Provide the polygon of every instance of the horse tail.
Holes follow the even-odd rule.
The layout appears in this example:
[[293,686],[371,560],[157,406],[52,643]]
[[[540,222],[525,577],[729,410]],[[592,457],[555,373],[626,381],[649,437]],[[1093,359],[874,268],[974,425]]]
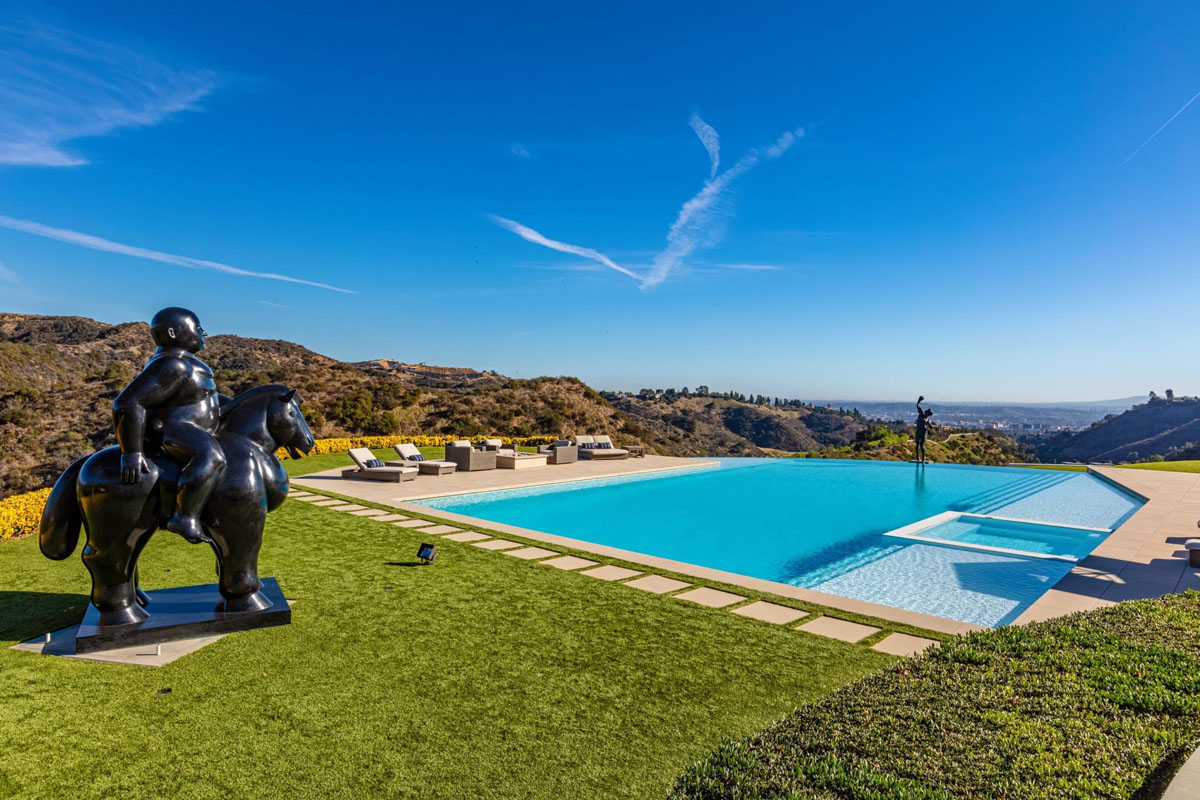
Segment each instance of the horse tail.
[[76,492],[79,473],[87,457],[77,460],[62,473],[52,489],[42,514],[39,531],[39,543],[41,551],[48,559],[63,560],[73,553],[77,545],[83,518]]

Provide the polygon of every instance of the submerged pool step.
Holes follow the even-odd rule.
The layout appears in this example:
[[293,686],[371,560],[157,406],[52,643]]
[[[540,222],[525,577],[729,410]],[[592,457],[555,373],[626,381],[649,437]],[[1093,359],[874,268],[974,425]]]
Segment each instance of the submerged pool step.
[[[1085,555],[1081,549],[1076,552],[1062,552],[1071,547],[1053,547],[1064,542],[1064,532],[1068,538],[1078,535],[1080,545],[1097,544],[1085,540],[1112,533],[1110,529],[1041,522],[993,515],[958,512],[945,512],[886,533],[885,537],[907,540],[937,546],[1002,554],[1028,558],[1076,563]],[[932,534],[936,530],[951,526],[957,522],[976,527],[958,531],[954,536],[940,537]],[[1023,541],[1031,544],[1044,543],[1060,552],[1048,552],[1009,546]],[[974,533],[985,541],[973,541],[955,537],[966,533]],[[989,524],[1002,529],[998,532],[988,532]],[[991,544],[985,542],[990,536],[997,543]]]

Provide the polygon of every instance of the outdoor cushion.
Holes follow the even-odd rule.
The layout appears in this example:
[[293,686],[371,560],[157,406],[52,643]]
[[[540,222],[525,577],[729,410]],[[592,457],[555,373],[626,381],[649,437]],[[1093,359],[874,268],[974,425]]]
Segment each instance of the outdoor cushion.
[[485,445],[498,447],[502,445],[503,443],[501,439],[485,439],[484,442]]
[[372,458],[374,459],[367,460],[364,464],[365,467],[370,468],[378,468],[383,466],[382,460],[377,458]]
[[599,442],[594,446],[598,449],[612,449],[613,447],[612,442]]
[[570,446],[570,442],[568,440],[560,439],[553,442],[553,447],[563,447]]
[[582,446],[588,443],[592,443],[594,441],[592,436],[588,435],[578,435],[574,437],[576,445]]
[[456,440],[451,442],[451,446],[458,447],[471,447],[471,443],[467,440]]
[[419,462],[425,461],[425,457],[419,453],[418,454],[407,457],[407,460]]

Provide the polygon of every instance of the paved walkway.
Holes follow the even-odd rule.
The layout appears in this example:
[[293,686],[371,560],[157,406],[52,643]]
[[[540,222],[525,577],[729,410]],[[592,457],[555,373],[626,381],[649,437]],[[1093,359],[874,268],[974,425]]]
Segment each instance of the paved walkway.
[[580,461],[574,463],[516,470],[498,469],[461,472],[443,476],[419,475],[416,479],[399,483],[350,479],[341,477],[342,469],[354,466],[347,455],[346,466],[291,479],[293,485],[333,492],[384,504],[452,495],[520,488],[573,481],[669,470],[701,468],[711,466],[717,462],[674,457],[648,455],[642,458]]
[[1052,618],[1074,612],[1110,605],[1123,600],[1154,597],[1190,589],[1200,589],[1200,569],[1188,567],[1183,543],[1190,538],[1200,538],[1197,522],[1200,517],[1200,474],[1092,466],[1090,471],[1146,498],[1147,503],[1016,620],[1016,624]]

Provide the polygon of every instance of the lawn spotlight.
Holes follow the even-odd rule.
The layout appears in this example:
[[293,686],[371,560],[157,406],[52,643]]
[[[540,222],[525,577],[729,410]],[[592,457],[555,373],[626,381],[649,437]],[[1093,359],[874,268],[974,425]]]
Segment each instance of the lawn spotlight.
[[425,565],[432,563],[435,559],[437,555],[437,549],[435,545],[428,543],[422,543],[419,547],[417,557],[422,560]]

